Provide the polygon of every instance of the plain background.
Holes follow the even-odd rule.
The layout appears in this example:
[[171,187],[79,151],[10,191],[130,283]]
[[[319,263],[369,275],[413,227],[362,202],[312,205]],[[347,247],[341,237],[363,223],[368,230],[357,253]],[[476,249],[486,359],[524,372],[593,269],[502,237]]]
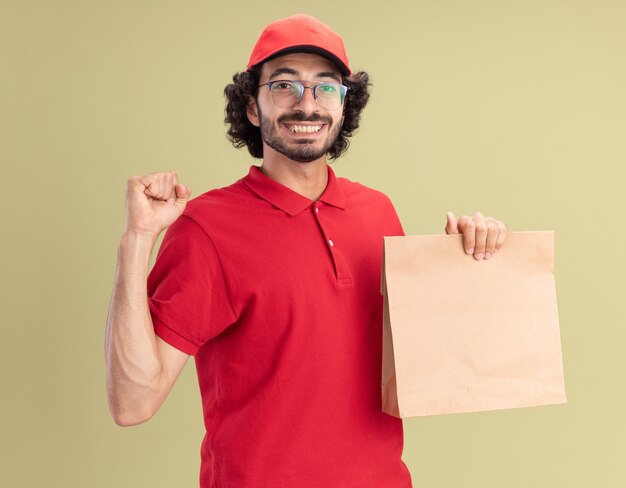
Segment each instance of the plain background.
[[568,404],[405,420],[405,458],[416,487],[617,487],[626,485],[624,390],[624,250],[626,87],[626,5],[622,0],[428,1],[345,2],[334,0],[303,2],[1,0],[0,5],[0,135],[2,239],[0,371],[2,375],[0,485],[10,487],[197,487],[203,426],[194,362],[190,360],[168,399],[152,421],[127,429],[115,425],[108,411],[105,386],[104,330],[114,277],[117,247],[125,219],[125,184],[130,175],[174,169],[196,195],[239,179],[258,161],[231,147],[225,137],[223,87],[246,65],[252,46],[267,22],[305,11],[329,24],[343,36],[353,69],[369,71],[373,83],[372,96],[349,152],[332,166],[337,174],[387,192],[394,202],[408,235],[444,233],[446,211],[470,215],[477,210],[504,221],[512,231],[552,230],[556,231],[556,278]]

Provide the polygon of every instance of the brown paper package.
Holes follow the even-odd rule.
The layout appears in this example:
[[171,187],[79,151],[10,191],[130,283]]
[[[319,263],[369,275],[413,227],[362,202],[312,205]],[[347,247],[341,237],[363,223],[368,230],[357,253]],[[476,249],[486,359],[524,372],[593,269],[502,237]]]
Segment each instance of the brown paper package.
[[554,269],[554,231],[508,232],[504,245],[488,260],[477,260],[463,251],[462,234],[385,237],[381,289],[384,300],[382,386],[382,410],[396,418],[484,411],[566,403]]

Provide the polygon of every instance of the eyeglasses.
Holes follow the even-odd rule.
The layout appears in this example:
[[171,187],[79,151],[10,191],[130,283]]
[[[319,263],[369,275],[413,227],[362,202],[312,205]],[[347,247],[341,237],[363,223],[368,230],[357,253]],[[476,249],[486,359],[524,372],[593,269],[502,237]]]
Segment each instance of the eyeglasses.
[[[319,107],[328,110],[335,110],[342,106],[344,102],[348,87],[339,83],[331,82],[320,82],[310,86],[304,86],[302,81],[288,80],[274,80],[257,86],[260,87],[267,85],[269,89],[272,101],[277,108],[290,108],[299,103],[303,96],[306,88],[311,89],[314,98]],[[315,83],[308,81],[304,81],[308,83]]]

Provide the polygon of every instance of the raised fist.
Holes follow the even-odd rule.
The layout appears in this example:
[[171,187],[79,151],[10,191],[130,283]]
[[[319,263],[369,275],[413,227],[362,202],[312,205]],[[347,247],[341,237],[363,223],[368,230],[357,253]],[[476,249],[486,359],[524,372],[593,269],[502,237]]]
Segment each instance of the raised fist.
[[177,175],[175,171],[169,172],[157,172],[130,177],[127,182],[126,201],[127,218],[125,232],[138,232],[150,234],[157,236],[174,222],[184,211],[191,192],[189,188],[177,182]]

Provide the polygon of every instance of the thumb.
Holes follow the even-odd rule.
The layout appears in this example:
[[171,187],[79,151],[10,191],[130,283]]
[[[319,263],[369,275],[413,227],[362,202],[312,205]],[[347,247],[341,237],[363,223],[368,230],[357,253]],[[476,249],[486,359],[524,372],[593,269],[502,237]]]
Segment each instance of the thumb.
[[181,184],[177,184],[175,187],[176,194],[176,198],[175,205],[181,209],[181,212],[185,208],[186,204],[191,192],[191,189]]
[[445,228],[446,235],[447,234],[458,234],[457,222],[456,218],[452,212],[447,212],[447,224]]

